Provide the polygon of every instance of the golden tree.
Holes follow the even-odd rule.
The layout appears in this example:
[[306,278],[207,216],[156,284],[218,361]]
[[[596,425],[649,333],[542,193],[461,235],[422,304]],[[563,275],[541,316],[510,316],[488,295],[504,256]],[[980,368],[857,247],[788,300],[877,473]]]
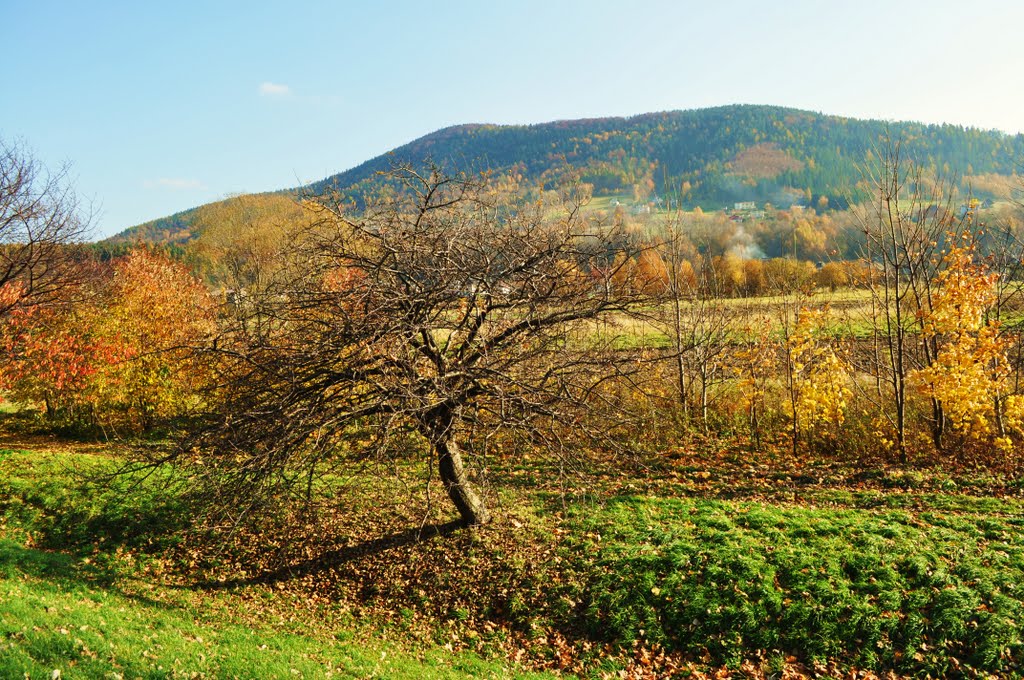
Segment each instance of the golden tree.
[[[917,372],[916,377],[928,396],[940,401],[952,427],[972,438],[987,438],[992,431],[992,425],[999,415],[996,410],[997,397],[1005,388],[1008,365],[1005,355],[1006,342],[999,332],[999,322],[987,319],[987,311],[996,300],[998,276],[975,258],[975,245],[969,232],[959,244],[951,246],[943,258],[943,267],[936,278],[936,288],[931,307],[924,315],[923,331],[926,340],[935,341],[938,349],[933,363]],[[1010,442],[1002,436],[998,443],[1005,448]],[[1008,405],[1013,408],[1016,401],[1011,399]]]
[[128,422],[147,430],[155,420],[182,414],[194,406],[192,402],[205,385],[208,366],[192,351],[214,331],[215,302],[207,289],[185,266],[162,255],[145,249],[136,249],[113,264],[113,275],[106,292],[106,309],[97,324],[97,332],[120,350],[123,360],[105,364],[93,379],[99,402],[106,409],[121,412]]
[[827,336],[828,306],[816,308],[804,307],[799,310],[793,332],[788,339],[789,360],[792,373],[791,387],[792,391],[791,410],[795,433],[820,433],[841,425],[844,421],[846,408],[852,393],[850,386],[851,370],[849,363],[837,353],[834,345]]

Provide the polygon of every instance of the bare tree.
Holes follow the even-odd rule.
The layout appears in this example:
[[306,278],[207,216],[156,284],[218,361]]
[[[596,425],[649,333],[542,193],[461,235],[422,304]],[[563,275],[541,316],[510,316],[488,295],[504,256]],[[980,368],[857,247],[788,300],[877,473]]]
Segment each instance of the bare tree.
[[81,212],[79,203],[68,182],[66,166],[50,173],[22,147],[0,142],[0,318],[18,305],[42,303],[56,299],[74,278],[75,265],[81,257],[71,246],[82,241],[89,229],[89,218]]
[[403,189],[356,220],[335,206],[320,203],[318,224],[289,251],[294,264],[251,305],[275,330],[253,335],[239,322],[212,351],[230,357],[220,409],[211,422],[184,442],[183,450],[195,450],[223,464],[218,474],[220,497],[249,500],[232,508],[239,514],[252,509],[259,498],[299,483],[309,492],[319,471],[337,463],[341,439],[356,426],[373,436],[364,453],[381,452],[397,433],[411,433],[423,441],[445,489],[466,525],[488,522],[489,511],[466,470],[477,451],[465,446],[504,431],[522,432],[556,447],[560,436],[589,428],[587,414],[604,398],[598,388],[634,363],[595,319],[619,314],[644,301],[636,287],[617,285],[616,264],[630,258],[628,239],[590,227],[580,215],[581,197],[570,193],[562,205],[506,199],[488,183],[403,168],[396,176]]
[[670,339],[679,403],[684,421],[689,422],[695,417],[704,430],[708,430],[709,410],[715,387],[726,380],[725,361],[730,342],[734,339],[736,316],[733,310],[726,302],[713,268],[702,266],[695,269],[687,258],[688,250],[694,250],[682,232],[679,216],[666,226],[666,238],[659,246],[667,266],[666,304],[659,307],[658,321]]
[[999,274],[996,284],[996,301],[988,313],[987,322],[994,320],[999,323],[1000,331],[1007,343],[1006,359],[1010,370],[1009,378],[1006,384],[1007,394],[997,392],[994,398],[994,411],[998,436],[1006,436],[1007,428],[1003,416],[1007,396],[1020,394],[1022,389],[1022,369],[1024,365],[1024,348],[1020,324],[1015,322],[1014,317],[1024,303],[1024,247],[1021,226],[1024,222],[1024,204],[1019,200],[1013,200],[1001,214],[993,214],[989,224],[981,221],[972,205],[971,213],[977,217],[977,229],[986,253],[986,263],[990,270]]
[[[934,280],[941,261],[939,254],[947,238],[957,239],[964,226],[963,218],[954,211],[951,186],[927,180],[921,167],[902,158],[900,144],[890,143],[884,151],[880,165],[872,181],[878,193],[878,201],[860,215],[865,241],[863,257],[871,269],[866,282],[871,295],[872,357],[864,368],[875,380],[875,396],[893,407],[880,409],[895,435],[895,447],[902,463],[908,462],[906,434],[909,379],[913,371],[932,364],[937,353],[937,339],[928,340],[922,336],[925,314],[931,307]],[[931,402],[931,434],[936,447],[942,449],[946,421],[941,402],[933,398]]]

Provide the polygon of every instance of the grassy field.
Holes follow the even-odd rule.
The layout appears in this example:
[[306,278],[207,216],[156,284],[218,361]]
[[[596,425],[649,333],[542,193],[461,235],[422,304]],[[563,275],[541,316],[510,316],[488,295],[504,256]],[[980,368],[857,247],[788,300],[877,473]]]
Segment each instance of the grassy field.
[[[775,338],[780,341],[783,336],[783,322],[794,323],[796,315],[801,308],[828,308],[825,329],[829,336],[838,340],[854,341],[872,338],[877,323],[879,333],[884,334],[884,321],[878,308],[873,308],[871,291],[859,288],[845,288],[832,291],[823,288],[815,290],[813,294],[773,295],[727,298],[715,302],[715,307],[720,310],[727,323],[733,342],[742,342],[755,337],[766,324]],[[661,307],[644,310],[642,314],[630,316],[620,315],[613,318],[606,324],[598,326],[600,334],[616,338],[617,346],[663,348],[670,346],[672,310],[668,302]],[[1019,329],[1024,323],[1024,311],[1017,309],[1004,310],[1000,322],[1004,329]],[[683,304],[683,319],[690,324],[697,315],[687,302]],[[908,330],[912,335],[919,332],[912,312],[907,315]]]
[[86,481],[116,464],[103,447],[76,447],[69,453],[62,444],[32,442],[31,450],[0,450],[0,678],[248,678],[393,677],[398,678],[537,677],[507,661],[486,660],[472,652],[409,641],[385,622],[375,626],[358,620],[344,608],[312,603],[306,594],[255,586],[223,590],[183,585],[163,559],[181,538],[173,497],[157,493],[169,480],[157,477],[142,483],[126,478],[99,487]]
[[225,543],[207,545],[187,526],[186,484],[165,470],[145,479],[124,477],[97,484],[98,474],[116,468],[120,454],[112,448],[23,438],[0,444],[0,677],[200,677],[527,677],[547,671],[589,677],[742,677],[1019,675],[1024,651],[1019,621],[1024,620],[1024,499],[1019,481],[974,471],[863,469],[836,461],[799,461],[707,445],[670,449],[641,472],[593,466],[587,478],[560,478],[527,459],[495,465],[490,498],[500,512],[494,525],[478,531],[453,530],[447,506],[423,493],[421,468],[407,462],[385,476],[349,479],[315,518],[283,509]]
[[30,548],[7,539],[0,541],[0,636],[0,676],[7,678],[50,678],[58,671],[64,678],[187,678],[390,677],[403,678],[520,677],[505,665],[485,661],[469,652],[452,653],[442,648],[418,649],[376,637],[357,624],[334,620],[332,626],[310,616],[306,622],[291,621],[279,612],[256,624],[241,622],[248,618],[233,611],[241,606],[270,610],[280,609],[281,602],[265,602],[242,593],[214,596],[171,590],[143,578],[122,576],[105,585],[80,559]]

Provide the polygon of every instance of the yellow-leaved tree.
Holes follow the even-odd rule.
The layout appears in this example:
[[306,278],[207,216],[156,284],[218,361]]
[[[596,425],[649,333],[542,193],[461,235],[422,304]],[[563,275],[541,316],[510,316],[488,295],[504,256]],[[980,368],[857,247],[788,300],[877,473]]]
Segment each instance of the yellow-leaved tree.
[[926,340],[935,342],[938,349],[933,363],[917,372],[915,378],[927,395],[941,403],[944,414],[953,429],[972,439],[987,439],[995,432],[995,443],[1005,450],[1012,445],[1003,427],[992,428],[1004,415],[1010,425],[1019,427],[1021,407],[1020,399],[1012,397],[1001,400],[1006,413],[999,413],[1000,396],[1005,390],[1009,366],[1005,355],[1006,341],[1000,334],[998,321],[987,319],[987,312],[996,300],[998,275],[976,259],[974,242],[970,234],[965,234],[961,243],[950,246],[943,259],[943,266],[936,278],[936,289],[930,308],[924,315],[923,332]]
[[834,342],[827,336],[828,306],[814,308],[803,307],[799,310],[793,330],[788,339],[788,353],[791,371],[791,416],[794,428],[794,438],[800,434],[811,435],[836,434],[836,429],[844,423],[846,409],[852,393],[850,386],[852,372],[848,361],[838,352]]
[[204,398],[213,366],[195,350],[206,346],[216,327],[216,301],[204,285],[181,263],[142,247],[123,257],[91,268],[89,277],[66,289],[66,299],[44,305],[18,307],[0,320],[0,387],[12,401],[31,407],[44,408],[47,416],[70,424],[101,427],[108,431],[141,431],[190,413]]
[[759,316],[751,321],[741,332],[741,337],[745,337],[746,341],[739,344],[734,352],[733,365],[738,382],[739,403],[745,414],[751,437],[752,445],[756,448],[760,448],[762,422],[766,414],[769,383],[776,370],[778,344],[772,333],[771,319],[766,316]]

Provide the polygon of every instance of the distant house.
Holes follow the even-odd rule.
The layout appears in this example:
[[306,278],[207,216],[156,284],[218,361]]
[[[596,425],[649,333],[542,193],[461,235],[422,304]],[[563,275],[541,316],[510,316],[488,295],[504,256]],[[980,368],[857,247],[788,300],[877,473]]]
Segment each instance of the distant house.
[[743,211],[752,210],[756,209],[756,203],[753,201],[747,201],[743,202],[738,202],[734,203],[734,210],[739,211]]
[[919,208],[915,213],[911,215],[911,221],[917,223],[926,220],[933,220],[940,219],[946,214],[946,210],[934,204],[932,204],[924,208]]

